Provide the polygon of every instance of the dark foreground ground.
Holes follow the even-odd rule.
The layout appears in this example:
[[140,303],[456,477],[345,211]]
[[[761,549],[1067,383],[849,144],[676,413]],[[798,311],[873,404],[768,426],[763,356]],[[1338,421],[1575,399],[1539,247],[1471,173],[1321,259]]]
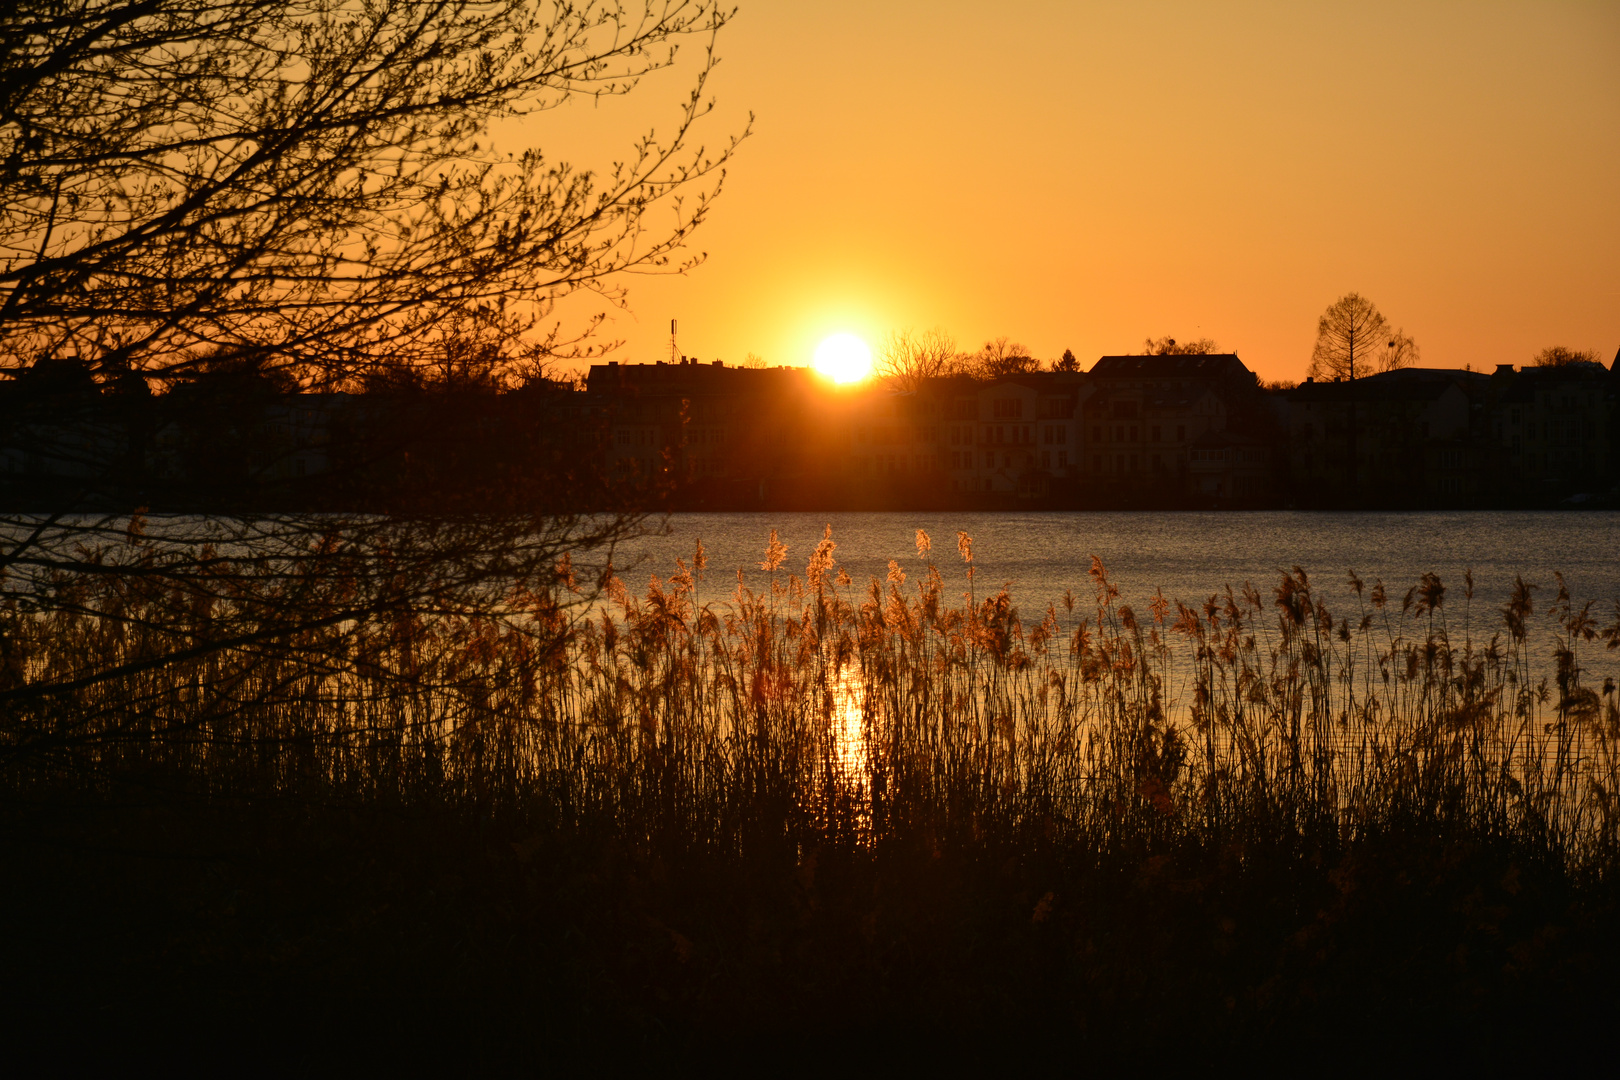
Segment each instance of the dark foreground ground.
[[1620,1025],[1620,907],[1613,881],[1580,881],[1519,845],[1452,842],[1414,830],[1331,853],[1263,841],[1089,858],[1058,850],[1006,850],[991,842],[896,841],[874,851],[836,842],[806,853],[763,839],[745,859],[690,850],[669,859],[637,856],[615,841],[541,834],[459,813],[359,811],[288,803],[225,808],[132,793],[111,801],[7,802],[0,837],[4,1038],[12,1058],[55,1065],[166,1059],[233,1071],[305,1065],[495,1067],[528,1073],[628,1058],[727,1059],[785,1069],[823,1059],[861,1070],[890,1054],[902,1061],[1043,1058],[1069,1073],[1117,1062],[1148,1070],[1171,1059],[1234,1057],[1270,1071],[1311,1066],[1404,1069],[1426,1060],[1454,1068],[1557,1063],[1606,1045]]

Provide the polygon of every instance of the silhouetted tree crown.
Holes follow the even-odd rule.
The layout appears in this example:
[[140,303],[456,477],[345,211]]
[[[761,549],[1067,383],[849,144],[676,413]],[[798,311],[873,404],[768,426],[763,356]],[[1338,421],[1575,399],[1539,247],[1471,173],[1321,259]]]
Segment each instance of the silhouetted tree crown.
[[1330,305],[1320,318],[1308,374],[1315,379],[1351,379],[1410,366],[1419,359],[1419,350],[1414,340],[1399,329],[1393,329],[1373,302],[1352,291]]
[[[712,108],[705,89],[729,10],[708,0],[13,0],[0,13],[0,365],[47,388],[83,389],[147,377],[192,399],[201,443],[191,455],[212,465],[209,512],[164,520],[146,542],[141,512],[78,512],[83,505],[125,506],[117,464],[78,467],[70,445],[7,445],[73,463],[36,512],[0,517],[0,602],[101,618],[80,583],[105,582],[110,624],[135,625],[123,592],[139,587],[209,615],[199,629],[175,633],[161,603],[147,621],[164,647],[111,668],[13,673],[11,698],[40,700],[127,674],[234,652],[256,663],[281,655],[332,674],[371,662],[363,645],[384,628],[474,619],[546,641],[561,628],[534,601],[561,583],[588,596],[618,541],[639,531],[648,493],[607,484],[577,447],[536,435],[506,471],[453,467],[480,452],[479,412],[454,405],[493,388],[541,384],[551,360],[592,353],[600,315],[566,334],[551,321],[558,301],[584,291],[620,303],[623,271],[682,267],[682,246],[707,213],[737,138],[710,152],[694,142],[694,126]],[[268,511],[257,493],[280,490],[269,455],[280,445],[265,417],[275,395],[294,389],[456,390],[366,414],[371,443],[429,435],[442,464],[366,451],[415,471],[388,489],[420,493],[358,514]],[[685,41],[701,50],[673,127],[635,141],[606,172],[590,172],[535,147],[499,148],[488,138],[493,121],[541,114],[572,99],[629,94],[643,76],[671,65]],[[416,475],[455,480],[412,487]]]
[[965,363],[968,372],[981,379],[991,380],[1038,371],[1041,366],[1025,345],[1012,341],[1005,335],[988,341],[976,352],[966,358]]
[[880,346],[876,373],[897,390],[914,391],[923,379],[959,373],[964,368],[964,360],[953,337],[938,327],[924,331],[906,330],[892,331],[885,336]]
[[1149,338],[1144,340],[1143,355],[1209,355],[1222,352],[1221,347],[1212,339],[1202,338],[1189,342],[1179,342],[1168,335],[1157,339]]
[[[379,364],[410,367],[443,355],[445,338],[476,329],[486,341],[515,342],[543,326],[558,299],[585,289],[619,301],[612,275],[627,268],[676,267],[678,250],[706,213],[734,141],[712,154],[692,144],[692,126],[711,106],[704,96],[715,34],[730,16],[712,0],[546,3],[535,0],[212,0],[16,0],[0,25],[0,351],[15,364],[46,353],[82,357],[96,373],[129,367],[164,376],[185,374],[205,355],[257,356],[288,369],[303,383],[339,384]],[[646,74],[673,63],[676,45],[692,37],[709,48],[672,132],[639,140],[607,173],[592,173],[529,146],[511,154],[488,140],[491,121],[545,112],[572,98],[625,94]],[[592,323],[572,334],[540,333],[537,344],[551,356],[589,351]],[[696,183],[697,197],[681,202],[675,193]]]
[[1576,350],[1561,346],[1553,346],[1540,350],[1531,361],[1534,367],[1560,367],[1579,362],[1601,363],[1601,355],[1594,350]]

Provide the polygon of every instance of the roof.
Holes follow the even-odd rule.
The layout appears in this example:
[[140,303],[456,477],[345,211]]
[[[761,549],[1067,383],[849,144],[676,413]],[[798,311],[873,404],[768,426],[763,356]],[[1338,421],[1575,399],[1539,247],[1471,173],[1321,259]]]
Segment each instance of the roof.
[[1428,368],[1408,368],[1374,375],[1352,381],[1306,382],[1284,393],[1287,401],[1434,401],[1452,387],[1466,393],[1465,384],[1488,382],[1490,377],[1484,374],[1454,369]]
[[1583,385],[1589,388],[1609,382],[1612,376],[1611,370],[1596,362],[1578,361],[1563,365],[1542,367],[1532,366],[1524,367],[1514,374],[1504,390],[1501,401],[1532,401],[1537,393],[1552,391],[1559,387]]
[[712,392],[755,392],[784,383],[802,383],[808,380],[810,369],[801,367],[743,368],[725,366],[717,362],[710,364],[693,361],[685,363],[624,364],[615,362],[591,365],[587,375],[587,385],[591,391],[612,391],[631,388],[670,393],[684,393],[699,388]]
[[1100,357],[1088,374],[1093,378],[1191,378],[1214,379],[1246,378],[1253,381],[1253,374],[1235,353],[1218,354],[1115,355]]

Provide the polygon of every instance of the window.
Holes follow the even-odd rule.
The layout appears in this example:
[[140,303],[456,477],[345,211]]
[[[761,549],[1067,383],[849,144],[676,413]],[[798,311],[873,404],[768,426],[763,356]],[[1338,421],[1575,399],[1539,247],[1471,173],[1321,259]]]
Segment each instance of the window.
[[1176,439],[1179,443],[1185,441],[1186,437],[1186,430],[1184,425],[1178,425],[1176,431]]
[[1043,450],[1041,453],[1041,469],[1049,469],[1051,466],[1051,452],[1047,450]]
[[993,403],[993,416],[999,419],[1003,418],[1014,419],[1022,417],[1022,400],[1015,398],[998,398]]
[[1066,444],[1067,426],[1057,428],[1057,442],[1060,444]]
[[1150,437],[1152,442],[1161,442],[1161,428],[1157,424],[1151,427]]
[[1093,471],[1100,474],[1103,470],[1103,460],[1101,455],[1094,455],[1093,460]]
[[1138,441],[1138,434],[1139,430],[1135,425],[1129,428],[1129,441],[1134,443]]
[[1097,442],[1099,443],[1103,441],[1103,428],[1099,426],[1093,426],[1093,442]]
[[1114,429],[1114,441],[1119,442],[1123,442],[1125,438],[1125,428],[1121,425],[1116,425]]
[[1058,466],[1061,468],[1066,468],[1068,464],[1066,450],[1060,450],[1058,453]]

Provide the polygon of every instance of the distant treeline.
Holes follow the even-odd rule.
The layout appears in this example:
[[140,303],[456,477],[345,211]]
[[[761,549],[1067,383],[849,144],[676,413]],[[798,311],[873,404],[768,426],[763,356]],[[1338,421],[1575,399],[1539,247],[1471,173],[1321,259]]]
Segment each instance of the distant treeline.
[[1088,370],[1034,370],[994,377],[955,374],[840,388],[801,368],[735,368],[720,363],[598,364],[579,384],[536,377],[515,386],[456,381],[328,393],[306,392],[263,373],[223,370],[155,389],[138,373],[100,378],[75,360],[40,360],[0,387],[0,492],[13,509],[112,504],[179,509],[617,509],[808,509],[1212,507],[1511,507],[1615,505],[1620,459],[1616,369],[1589,360],[1492,372],[1408,367],[1361,378],[1264,386],[1234,353],[1103,356]]

